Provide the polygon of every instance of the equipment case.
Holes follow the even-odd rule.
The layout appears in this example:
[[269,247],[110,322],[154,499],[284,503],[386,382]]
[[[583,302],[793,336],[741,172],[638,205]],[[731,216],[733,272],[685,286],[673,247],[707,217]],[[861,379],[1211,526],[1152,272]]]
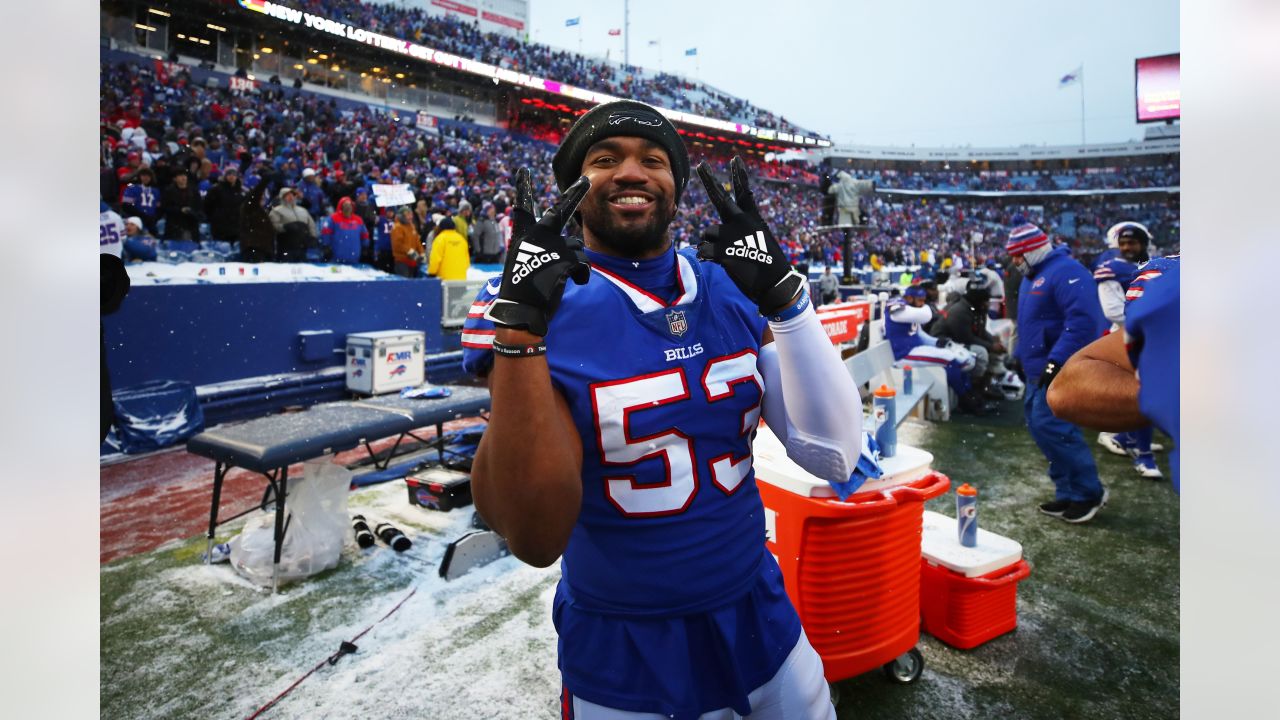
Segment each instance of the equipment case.
[[375,331],[347,335],[346,361],[346,386],[349,391],[370,395],[376,395],[420,385],[425,381],[425,335],[422,331],[402,330]]

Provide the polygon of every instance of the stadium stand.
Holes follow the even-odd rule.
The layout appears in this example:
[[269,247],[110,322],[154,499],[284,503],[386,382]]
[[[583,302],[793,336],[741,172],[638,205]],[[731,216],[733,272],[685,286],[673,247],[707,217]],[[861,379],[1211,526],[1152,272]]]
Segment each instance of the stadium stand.
[[[143,165],[153,168],[156,186],[163,194],[178,168],[188,168],[202,198],[228,167],[242,163],[245,190],[269,176],[274,182],[268,200],[283,186],[303,188],[303,202],[322,227],[339,198],[377,183],[406,182],[431,213],[453,214],[463,200],[478,210],[488,201],[504,211],[510,203],[513,171],[527,165],[540,172],[536,190],[544,206],[556,195],[548,161],[567,123],[586,109],[565,105],[560,97],[515,91],[507,111],[481,109],[483,81],[468,79],[477,91],[449,90],[476,99],[469,108],[495,123],[465,122],[467,114],[438,118],[431,132],[417,127],[410,116],[392,111],[384,82],[353,86],[323,78],[356,77],[355,66],[333,73],[309,62],[288,67],[283,52],[237,59],[238,70],[189,61],[172,52],[165,62],[135,45],[126,52],[104,49],[101,88],[103,200],[117,208],[125,187]],[[722,172],[733,153],[742,152],[760,183],[760,207],[794,262],[838,264],[842,261],[841,234],[824,231],[822,176],[842,166],[877,183],[877,195],[870,209],[872,227],[855,234],[851,247],[856,267],[916,264],[927,250],[937,265],[949,257],[979,262],[1001,255],[1001,237],[1013,215],[1021,213],[1066,243],[1084,260],[1102,249],[1102,232],[1120,215],[1142,221],[1155,232],[1157,244],[1169,252],[1179,247],[1177,152],[1090,158],[1086,161],[957,163],[839,158],[839,152],[819,165],[797,152],[785,163],[742,138],[720,136],[682,127],[695,162],[706,158]],[[673,109],[770,128],[800,130],[780,116],[688,79],[553,49],[508,35],[481,32],[476,24],[415,8],[350,0],[307,0],[284,5],[435,47],[465,57],[607,93],[630,96]],[[692,184],[671,233],[677,245],[695,244],[712,217],[701,186]],[[236,258],[236,246],[211,242],[206,217],[197,243],[162,242],[161,262]],[[251,77],[275,71],[302,81],[289,88],[276,77],[266,83]],[[309,167],[319,180],[312,189],[302,176]],[[377,220],[376,211],[364,215],[372,236]],[[115,35],[106,45],[128,46]],[[161,220],[160,237],[172,236]]]

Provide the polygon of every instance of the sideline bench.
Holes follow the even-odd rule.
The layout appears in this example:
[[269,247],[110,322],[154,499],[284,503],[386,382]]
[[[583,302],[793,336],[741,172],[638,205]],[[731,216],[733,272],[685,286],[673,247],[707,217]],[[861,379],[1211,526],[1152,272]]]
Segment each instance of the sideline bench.
[[[220,494],[227,472],[236,466],[265,476],[268,485],[258,506],[220,521],[227,522],[275,503],[274,565],[278,567],[288,523],[286,512],[288,469],[290,465],[364,445],[379,469],[385,468],[406,436],[427,444],[427,440],[414,435],[414,431],[434,425],[436,430],[435,445],[442,461],[444,450],[443,422],[478,415],[489,408],[490,398],[486,388],[446,385],[451,392],[450,397],[430,399],[405,399],[395,395],[317,405],[303,412],[265,417],[233,425],[217,427],[194,436],[187,442],[187,452],[216,461],[207,541],[210,554],[216,527],[220,524],[219,513]],[[379,464],[369,442],[397,435],[395,444]],[[278,583],[273,576],[273,590]]]
[[896,390],[895,407],[897,422],[901,423],[908,415],[915,413],[927,419],[944,421],[949,419],[950,401],[947,388],[945,372],[942,368],[917,365],[912,366],[912,391],[909,395],[902,391],[903,376],[902,363],[895,363],[888,341],[880,341],[845,360],[846,368],[856,385],[867,386],[872,392],[882,384],[891,386]]

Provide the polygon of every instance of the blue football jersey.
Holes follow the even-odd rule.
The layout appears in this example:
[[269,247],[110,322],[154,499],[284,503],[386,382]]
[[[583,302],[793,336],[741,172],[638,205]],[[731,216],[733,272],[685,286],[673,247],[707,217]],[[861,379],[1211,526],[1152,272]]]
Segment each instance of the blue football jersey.
[[383,216],[378,218],[375,227],[375,238],[374,249],[375,253],[387,252],[391,252],[391,232],[393,228],[393,223],[390,217]]
[[915,347],[922,344],[923,340],[919,335],[921,328],[919,322],[908,322],[895,319],[896,315],[904,310],[909,311],[913,308],[901,298],[894,298],[887,303],[884,315],[884,331],[886,340],[890,343],[895,359],[902,359]]
[[1100,283],[1110,281],[1117,281],[1123,289],[1127,291],[1131,283],[1138,273],[1138,266],[1120,257],[1115,257],[1098,264],[1093,273],[1094,280]]
[[148,216],[154,216],[159,211],[159,193],[155,188],[138,183],[127,186],[123,194],[122,203],[134,205],[141,214]]
[[1125,343],[1139,379],[1139,409],[1153,424],[1171,437],[1176,445],[1170,456],[1175,491],[1180,491],[1179,455],[1180,425],[1180,351],[1180,262],[1177,256],[1153,259],[1142,267],[1128,290],[1125,314]]
[[[548,360],[554,385],[566,400],[583,444],[583,495],[580,513],[562,560],[554,617],[560,637],[560,666],[567,689],[586,700],[618,709],[690,717],[725,706],[747,715],[747,693],[772,677],[799,637],[799,621],[785,594],[776,562],[766,550],[763,507],[754,481],[751,450],[765,387],[757,362],[765,321],[718,265],[698,261],[692,249],[636,262],[589,253],[593,272],[586,286],[569,282],[548,331]],[[497,294],[497,280],[483,287],[463,329],[464,365],[473,373],[491,367],[492,324],[483,319],[484,308]]]

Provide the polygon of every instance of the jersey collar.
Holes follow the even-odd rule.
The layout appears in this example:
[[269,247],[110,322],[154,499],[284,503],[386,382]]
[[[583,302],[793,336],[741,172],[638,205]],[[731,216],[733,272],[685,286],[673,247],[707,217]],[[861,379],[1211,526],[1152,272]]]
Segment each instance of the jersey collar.
[[[691,303],[696,299],[698,292],[698,278],[692,263],[687,257],[673,251],[675,258],[676,281],[678,289],[676,298],[669,302],[648,291],[637,282],[627,277],[630,273],[614,264],[614,268],[605,268],[601,262],[593,262],[592,271],[611,283],[625,294],[640,312],[646,313]],[[671,262],[664,257],[658,259]]]

